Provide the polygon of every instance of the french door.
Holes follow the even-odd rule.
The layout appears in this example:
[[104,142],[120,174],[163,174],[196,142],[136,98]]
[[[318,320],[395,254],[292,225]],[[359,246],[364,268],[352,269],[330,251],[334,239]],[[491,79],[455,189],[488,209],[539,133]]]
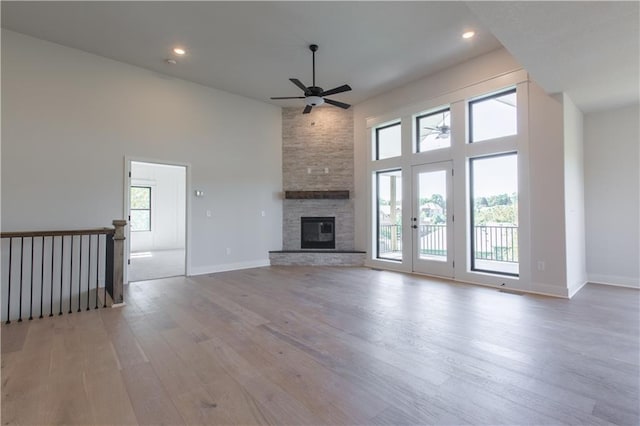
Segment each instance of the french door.
[[413,271],[416,272],[445,277],[453,277],[453,230],[452,161],[441,162],[412,166],[412,214],[411,223],[413,255]]

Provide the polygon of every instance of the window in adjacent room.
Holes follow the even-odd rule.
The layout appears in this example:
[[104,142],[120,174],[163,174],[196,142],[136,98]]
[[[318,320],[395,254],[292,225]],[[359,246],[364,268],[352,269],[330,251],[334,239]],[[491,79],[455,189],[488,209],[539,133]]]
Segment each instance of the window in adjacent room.
[[151,187],[141,186],[131,186],[130,191],[130,221],[131,231],[151,231]]

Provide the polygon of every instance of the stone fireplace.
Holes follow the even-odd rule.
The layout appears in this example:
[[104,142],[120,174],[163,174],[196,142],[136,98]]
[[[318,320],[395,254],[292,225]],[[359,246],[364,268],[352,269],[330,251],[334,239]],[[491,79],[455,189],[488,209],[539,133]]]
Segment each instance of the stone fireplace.
[[[299,264],[320,265],[362,265],[364,261],[364,252],[355,252],[353,188],[354,184],[353,143],[353,111],[327,106],[316,108],[309,114],[302,114],[302,108],[282,108],[283,162],[283,250],[270,252],[271,265],[295,265]],[[325,218],[334,218],[333,229],[333,247],[302,247],[303,219],[308,217]]]

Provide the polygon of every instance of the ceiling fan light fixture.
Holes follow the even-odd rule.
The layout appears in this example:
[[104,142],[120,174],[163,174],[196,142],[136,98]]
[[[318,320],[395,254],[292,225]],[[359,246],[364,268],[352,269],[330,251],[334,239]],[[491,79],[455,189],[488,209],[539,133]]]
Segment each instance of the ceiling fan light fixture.
[[306,105],[303,111],[303,114],[309,114],[312,110],[313,107],[320,106],[326,103],[326,104],[338,107],[344,109],[348,109],[351,105],[324,97],[345,92],[352,90],[350,86],[347,84],[328,90],[324,90],[320,87],[316,85],[315,70],[315,53],[318,49],[318,45],[312,44],[308,47],[312,54],[312,74],[313,76],[312,85],[307,87],[299,80],[295,78],[288,79],[296,86],[304,92],[304,96],[272,97],[270,98],[279,100],[286,99],[304,99]]
[[306,106],[307,105],[312,107],[316,107],[321,105],[324,104],[324,100],[322,97],[318,96],[307,96],[305,99]]

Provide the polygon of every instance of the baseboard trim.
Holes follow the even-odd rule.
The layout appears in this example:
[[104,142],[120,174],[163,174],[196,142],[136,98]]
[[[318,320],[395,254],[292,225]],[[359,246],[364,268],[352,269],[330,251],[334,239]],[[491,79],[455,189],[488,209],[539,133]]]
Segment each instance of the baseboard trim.
[[[467,282],[470,284],[494,288],[501,290],[507,290],[521,292],[531,294],[551,297],[568,299],[568,289],[564,287],[537,283],[532,283],[531,286],[502,286],[498,285],[474,282]],[[463,280],[458,282],[464,282]]]
[[237,270],[247,269],[261,267],[270,266],[270,262],[269,259],[259,259],[257,260],[247,261],[216,265],[212,265],[201,267],[192,267],[189,276],[205,275],[213,273]]
[[572,286],[568,288],[568,298],[572,298],[576,294],[590,281],[585,281],[576,285]]
[[629,288],[640,289],[640,280],[636,278],[609,275],[593,274],[588,274],[588,280],[590,283],[607,285],[621,287]]

